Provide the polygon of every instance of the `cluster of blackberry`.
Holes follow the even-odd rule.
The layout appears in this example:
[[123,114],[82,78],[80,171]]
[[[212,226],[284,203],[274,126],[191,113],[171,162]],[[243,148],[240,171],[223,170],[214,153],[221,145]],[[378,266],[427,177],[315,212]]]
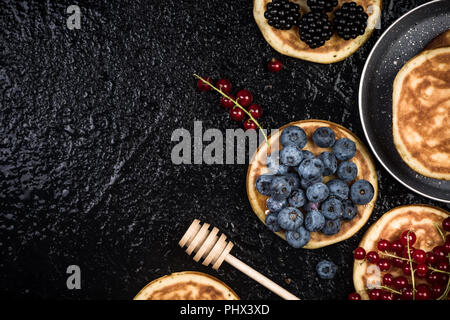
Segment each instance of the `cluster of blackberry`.
[[268,3],[264,15],[267,20],[269,25],[277,29],[284,30],[288,30],[295,26],[299,28],[300,39],[306,43],[312,48],[317,48],[323,46],[326,41],[330,39],[334,31],[342,38],[346,40],[353,39],[363,34],[367,26],[368,15],[364,12],[364,8],[353,2],[344,3],[339,9],[335,11],[333,22],[330,21],[327,12],[332,12],[338,4],[338,0],[306,0],[311,11],[301,16],[299,5],[288,0],[274,0]]

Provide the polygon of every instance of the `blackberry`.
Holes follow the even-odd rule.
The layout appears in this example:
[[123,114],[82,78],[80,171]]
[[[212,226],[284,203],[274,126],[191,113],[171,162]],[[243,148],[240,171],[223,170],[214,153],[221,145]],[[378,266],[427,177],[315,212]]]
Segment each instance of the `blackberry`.
[[339,36],[348,41],[350,38],[354,39],[359,36],[364,34],[367,26],[368,15],[364,12],[364,8],[358,5],[354,2],[350,2],[348,3],[344,3],[340,9],[335,12],[334,22],[334,26],[336,31]]
[[330,12],[338,5],[338,1],[336,0],[307,0],[307,4],[311,10],[311,11],[315,11]]
[[317,12],[313,11],[303,15],[299,22],[299,32],[301,40],[308,44],[309,48],[316,48],[320,47],[324,45],[326,41],[330,39],[332,35],[332,25],[328,18],[327,14],[321,12]]
[[268,24],[276,29],[287,30],[294,26],[298,24],[298,21],[300,17],[300,9],[299,5],[293,2],[286,0],[274,0],[267,4],[265,14],[264,12],[264,17],[268,20]]

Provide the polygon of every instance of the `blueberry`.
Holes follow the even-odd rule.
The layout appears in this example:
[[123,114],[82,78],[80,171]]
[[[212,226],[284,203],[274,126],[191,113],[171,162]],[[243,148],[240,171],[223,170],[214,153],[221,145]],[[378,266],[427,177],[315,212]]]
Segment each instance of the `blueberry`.
[[273,178],[270,188],[271,190],[271,196],[276,200],[282,200],[288,198],[291,192],[291,187],[287,179],[281,176],[278,176]]
[[328,187],[324,184],[320,182],[313,185],[308,188],[306,194],[309,201],[314,202],[321,202],[325,200],[329,196],[329,192]]
[[362,205],[369,203],[372,199],[374,195],[374,189],[372,185],[369,181],[365,180],[357,180],[350,188],[350,197],[351,199],[355,204]]
[[265,221],[265,223],[268,229],[274,232],[277,232],[282,230],[278,223],[278,218],[277,214],[272,213],[268,215],[267,214]]
[[287,207],[288,203],[287,199],[279,200],[275,200],[274,198],[270,197],[266,200],[266,206],[268,210],[274,213],[276,213],[280,211],[284,208]]
[[305,190],[312,185],[317,183],[322,182],[322,178],[321,176],[315,179],[310,180],[308,179],[304,179],[302,178],[300,182],[301,187]]
[[257,191],[261,194],[267,196],[268,196],[271,194],[271,190],[270,188],[272,181],[274,177],[273,175],[261,175],[256,179],[256,183],[255,183]]
[[355,156],[356,152],[356,146],[354,142],[347,138],[342,138],[338,140],[337,140],[333,147],[333,151],[337,159],[343,161],[349,160]]
[[332,129],[331,129],[327,127],[323,127],[316,129],[312,136],[312,139],[316,145],[322,148],[326,148],[331,147],[334,145],[335,141],[335,134]]
[[344,208],[342,202],[336,198],[330,198],[328,199],[322,203],[321,207],[321,211],[325,218],[329,220],[334,220],[342,217]]
[[332,235],[336,234],[340,231],[341,225],[341,220],[339,219],[335,219],[337,220],[326,220],[325,225],[322,229],[321,232],[326,235]]
[[292,191],[290,196],[288,199],[289,205],[296,208],[299,208],[305,205],[307,199],[304,191],[300,189],[296,189]]
[[286,239],[288,243],[289,244],[293,247],[296,248],[300,248],[304,246],[309,242],[310,238],[310,232],[308,231],[303,227],[299,227],[299,228],[293,231],[287,231],[286,234]]
[[307,159],[311,159],[315,158],[314,154],[311,152],[307,150],[303,150],[302,152],[303,158],[303,160]]
[[334,278],[337,271],[337,266],[332,262],[327,260],[323,260],[318,263],[316,267],[316,271],[320,278],[323,279],[329,280]]
[[287,146],[282,149],[280,153],[280,157],[281,163],[287,166],[291,167],[298,166],[301,162],[303,159],[303,155],[301,150],[294,146]]
[[336,172],[337,168],[337,160],[333,153],[327,152],[322,152],[318,157],[319,160],[321,160],[324,166],[324,170],[323,175],[326,176],[330,176],[334,174]]
[[332,196],[342,200],[348,199],[349,188],[347,184],[341,180],[337,179],[334,179],[327,182],[327,186],[330,192],[330,196]]
[[311,232],[316,232],[321,230],[324,226],[326,221],[325,218],[320,211],[316,210],[311,210],[313,211],[310,211],[306,214],[304,224],[306,229]]
[[275,151],[270,155],[267,158],[266,164],[268,169],[269,169],[270,173],[275,174],[286,174],[288,171],[288,167],[282,164],[281,164],[280,160],[279,153]]
[[280,137],[280,141],[283,147],[291,146],[295,146],[301,149],[306,145],[307,141],[307,136],[303,129],[297,126],[290,126],[286,128],[285,128],[282,133]]
[[300,187],[301,183],[300,184],[300,179],[297,173],[288,173],[284,175],[284,176],[288,181],[290,185],[292,190],[297,189]]
[[316,179],[322,176],[324,171],[324,166],[321,160],[317,159],[318,158],[314,158],[312,159],[307,159],[301,162],[301,163],[297,169],[300,176],[305,179],[310,180]]
[[349,221],[353,219],[356,216],[357,212],[357,208],[354,204],[350,199],[349,199],[342,201],[343,207],[343,219],[347,221]]
[[353,181],[356,177],[358,173],[358,170],[356,165],[352,162],[348,161],[344,161],[339,164],[337,170],[337,176],[344,181],[347,182]]
[[317,202],[307,202],[304,206],[304,210],[308,212],[311,211],[315,210],[319,210],[320,208],[321,203]]
[[282,229],[289,231],[290,230],[294,230],[298,228],[303,225],[303,214],[297,209],[292,207],[288,207],[283,209],[278,213],[278,223]]

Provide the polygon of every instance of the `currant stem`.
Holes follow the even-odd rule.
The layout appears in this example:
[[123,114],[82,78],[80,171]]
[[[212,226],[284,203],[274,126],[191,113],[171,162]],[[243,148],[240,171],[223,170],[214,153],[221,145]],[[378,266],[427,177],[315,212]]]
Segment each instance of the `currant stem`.
[[411,230],[409,230],[406,237],[407,243],[407,247],[408,257],[411,273],[412,290],[413,300],[415,300],[415,283],[414,270],[412,262],[410,249],[409,240],[410,239],[409,237]]
[[389,257],[395,258],[406,261],[408,261],[410,260],[402,257],[400,257],[390,253],[385,252],[381,252],[382,255],[385,255]]
[[434,272],[443,273],[449,275],[450,275],[450,272],[440,270],[435,268],[431,266],[428,266],[428,268]]
[[195,77],[203,82],[208,85],[223,96],[234,103],[234,105],[241,109],[244,113],[246,113],[249,117],[258,127],[262,133],[265,139],[267,145],[270,147],[270,142],[269,144],[268,138],[265,132],[262,127],[252,115],[243,107],[239,104],[237,100],[232,99],[229,95],[226,94],[221,90],[217,88],[208,81],[196,74],[194,74],[194,78]]
[[442,295],[438,298],[436,299],[439,300],[446,300],[448,295],[450,291],[450,277],[449,280],[448,280],[446,289]]
[[441,229],[437,223],[433,222],[434,225],[437,230],[440,234],[444,242],[446,241],[446,239]]

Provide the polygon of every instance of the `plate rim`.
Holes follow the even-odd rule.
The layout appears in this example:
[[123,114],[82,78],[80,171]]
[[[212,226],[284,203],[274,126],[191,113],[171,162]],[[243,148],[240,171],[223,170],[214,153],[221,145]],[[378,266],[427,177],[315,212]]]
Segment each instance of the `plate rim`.
[[445,0],[432,0],[414,8],[404,14],[392,23],[382,34],[373,47],[367,58],[361,75],[358,93],[358,106],[361,124],[367,141],[369,146],[378,162],[382,165],[385,170],[399,182],[406,187],[416,193],[427,198],[441,202],[446,203],[450,203],[450,200],[443,199],[432,195],[427,194],[416,189],[400,179],[397,175],[392,172],[389,168],[381,159],[373,145],[368,133],[365,123],[365,119],[363,115],[362,108],[362,104],[363,86],[366,81],[366,73],[370,62],[376,50],[381,42],[385,37],[391,30],[393,28],[404,19],[418,10],[422,9],[424,7],[440,2],[447,1]]

